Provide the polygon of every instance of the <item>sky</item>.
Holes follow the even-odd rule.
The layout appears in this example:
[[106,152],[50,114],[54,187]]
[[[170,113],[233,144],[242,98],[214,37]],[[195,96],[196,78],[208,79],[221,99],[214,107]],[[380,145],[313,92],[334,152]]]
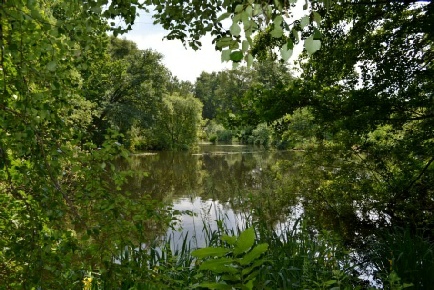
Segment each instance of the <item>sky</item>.
[[218,71],[231,68],[232,64],[228,62],[222,63],[220,52],[215,50],[211,36],[207,36],[201,39],[203,47],[197,51],[185,47],[180,40],[163,40],[163,37],[169,33],[159,25],[153,25],[153,20],[150,13],[141,11],[131,31],[122,36],[127,39],[133,41],[138,45],[139,49],[152,49],[164,55],[163,64],[176,76],[181,80],[195,82],[196,78],[204,71],[209,72]]
[[[122,36],[129,40],[133,41],[137,44],[139,49],[152,49],[164,55],[162,62],[178,79],[194,83],[196,79],[203,71],[208,72],[219,71],[232,68],[232,63],[228,62],[221,63],[221,53],[215,49],[210,35],[201,38],[202,46],[201,50],[195,51],[189,47],[185,48],[180,40],[163,40],[164,36],[168,34],[168,31],[164,30],[162,26],[153,24],[152,14],[141,10],[131,31]],[[291,62],[301,51],[303,46],[299,46],[294,49],[293,57],[288,61]]]

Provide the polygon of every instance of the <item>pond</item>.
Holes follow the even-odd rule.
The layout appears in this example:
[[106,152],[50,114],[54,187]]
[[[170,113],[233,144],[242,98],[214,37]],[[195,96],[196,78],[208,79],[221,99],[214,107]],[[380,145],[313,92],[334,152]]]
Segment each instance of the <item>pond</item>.
[[223,227],[230,229],[243,226],[255,213],[264,201],[271,203],[276,202],[272,206],[275,210],[267,215],[273,225],[288,220],[288,215],[299,216],[301,209],[295,205],[278,204],[273,198],[276,189],[280,187],[279,181],[275,177],[272,169],[278,161],[290,159],[296,152],[269,151],[257,146],[222,144],[223,145],[201,144],[196,152],[162,152],[134,154],[130,165],[133,170],[143,172],[128,183],[128,189],[138,194],[147,194],[172,206],[174,210],[179,211],[177,230],[169,230],[167,234],[176,247],[188,234],[190,240],[200,247],[205,246],[205,228],[212,231],[217,229],[217,220],[223,223]]

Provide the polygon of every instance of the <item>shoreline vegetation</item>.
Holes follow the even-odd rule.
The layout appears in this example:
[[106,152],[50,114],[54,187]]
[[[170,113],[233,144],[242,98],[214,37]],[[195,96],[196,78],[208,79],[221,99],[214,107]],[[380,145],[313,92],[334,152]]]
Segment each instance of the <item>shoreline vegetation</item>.
[[[175,0],[2,0],[0,6],[0,290],[85,289],[324,289],[426,289],[434,285],[434,1],[404,1],[290,0],[232,0],[183,1]],[[141,10],[152,10],[154,21],[168,31],[166,39],[177,39],[197,50],[201,45],[201,37],[210,34],[224,61],[233,62],[234,68],[217,72],[202,72],[194,83],[177,79],[163,63],[163,55],[119,36],[131,30]],[[175,228],[183,209],[175,209],[172,201],[183,193],[190,199],[198,197],[217,202],[228,201],[233,212],[248,212],[239,229],[225,228],[223,215],[215,220],[203,219],[206,246],[196,250],[197,237],[186,236],[179,242],[164,237],[168,229]],[[244,148],[224,146],[217,153],[191,157],[200,139],[217,145],[231,140],[268,149],[262,154],[234,154],[225,152]],[[288,62],[297,46],[303,48],[292,67]],[[301,218],[290,210],[299,205]]]

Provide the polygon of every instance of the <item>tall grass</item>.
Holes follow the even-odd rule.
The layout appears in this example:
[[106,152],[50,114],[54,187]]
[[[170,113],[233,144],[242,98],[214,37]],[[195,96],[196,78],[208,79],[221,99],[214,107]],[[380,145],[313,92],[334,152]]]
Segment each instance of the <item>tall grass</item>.
[[369,253],[371,261],[377,270],[376,277],[384,287],[396,288],[396,284],[407,286],[413,289],[431,289],[434,285],[434,244],[426,238],[424,238],[424,232],[419,230],[413,231],[408,228],[394,228],[384,231],[381,235],[373,244]]
[[[217,227],[211,226],[209,220],[203,217],[198,225],[199,232],[187,233],[179,240],[172,234],[168,235],[161,241],[145,246],[136,248],[131,245],[122,249],[122,253],[113,265],[110,273],[100,273],[90,289],[211,289],[372,289],[376,288],[395,289],[425,289],[434,283],[434,265],[433,244],[408,230],[398,229],[377,237],[372,244],[368,259],[362,260],[361,255],[354,255],[354,250],[345,248],[338,237],[327,231],[318,231],[310,227],[308,219],[301,217],[290,223],[282,224],[279,232],[260,218],[246,217],[236,226],[229,226],[224,222],[225,218],[224,213],[215,213]],[[240,237],[247,229],[254,229],[254,242],[241,253],[235,253],[234,249],[240,246]],[[197,255],[198,242],[195,238],[199,233],[205,237],[205,247],[210,255]],[[367,282],[366,277],[360,278],[364,267],[370,267],[378,274]],[[266,245],[267,250],[257,255],[252,254],[257,245]],[[227,259],[231,263],[223,265],[223,270],[212,265],[213,261],[221,263],[221,259]],[[247,265],[239,261],[250,255],[255,257]],[[251,272],[254,276],[246,275]]]
[[[206,242],[206,246],[218,248],[227,247],[226,239],[221,238],[225,236],[238,236],[247,228],[253,228],[255,232],[255,244],[267,243],[269,246],[264,258],[268,261],[261,267],[259,273],[254,280],[253,289],[330,289],[334,287],[354,289],[360,286],[364,283],[352,275],[351,256],[340,245],[338,241],[329,233],[314,233],[307,228],[307,224],[300,219],[290,228],[283,229],[280,234],[259,221],[254,222],[247,220],[243,225],[233,228],[227,228],[220,218],[217,229],[212,229],[207,222],[203,219],[203,232]],[[199,266],[202,262],[190,254],[194,248],[189,235],[185,235],[182,243],[172,240],[173,235],[169,235],[165,240],[162,247],[151,248],[149,254],[149,268],[152,273],[148,282],[148,287],[161,287],[165,289],[186,289],[201,282],[205,277]],[[223,274],[214,276],[215,281],[221,281]],[[172,245],[178,244],[179,248]]]

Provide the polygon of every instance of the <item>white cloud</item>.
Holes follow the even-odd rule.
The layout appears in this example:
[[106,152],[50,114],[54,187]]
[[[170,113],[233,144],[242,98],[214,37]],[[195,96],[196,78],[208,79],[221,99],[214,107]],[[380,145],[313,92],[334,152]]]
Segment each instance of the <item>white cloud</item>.
[[140,17],[137,19],[132,31],[125,35],[126,38],[136,43],[140,49],[152,49],[164,55],[163,63],[172,73],[180,79],[194,82],[202,71],[210,72],[217,71],[233,66],[229,63],[222,63],[221,60],[220,52],[216,51],[212,42],[212,38],[208,36],[201,38],[202,46],[201,50],[195,51],[190,48],[185,48],[180,40],[163,40],[163,38],[168,32],[158,25],[152,25],[153,21],[149,13],[142,12]]

